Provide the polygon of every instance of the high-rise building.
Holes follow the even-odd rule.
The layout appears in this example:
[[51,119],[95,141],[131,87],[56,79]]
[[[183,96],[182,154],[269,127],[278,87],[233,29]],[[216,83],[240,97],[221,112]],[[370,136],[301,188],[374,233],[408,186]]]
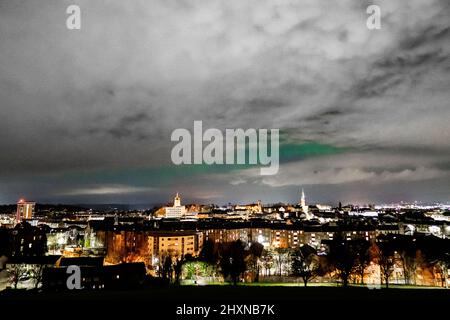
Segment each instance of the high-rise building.
[[24,199],[20,199],[17,203],[16,220],[17,224],[18,223],[25,219],[30,219],[33,217],[35,205],[35,202],[25,201]]

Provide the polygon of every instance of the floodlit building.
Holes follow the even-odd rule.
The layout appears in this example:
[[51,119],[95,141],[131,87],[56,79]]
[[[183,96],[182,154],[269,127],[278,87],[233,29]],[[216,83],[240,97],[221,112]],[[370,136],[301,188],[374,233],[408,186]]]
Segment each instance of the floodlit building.
[[35,202],[33,202],[25,201],[24,199],[20,199],[17,203],[16,220],[17,224],[18,223],[25,219],[30,219],[33,217],[35,205]]
[[181,198],[178,193],[177,193],[174,199],[173,206],[171,207],[166,207],[165,210],[165,218],[178,218],[178,219],[186,215],[186,207],[181,205]]
[[150,257],[159,258],[166,256],[175,257],[179,258],[188,254],[194,256],[198,255],[203,245],[203,232],[187,231],[179,231],[177,232],[164,232],[160,233],[156,232],[149,235],[148,241]]

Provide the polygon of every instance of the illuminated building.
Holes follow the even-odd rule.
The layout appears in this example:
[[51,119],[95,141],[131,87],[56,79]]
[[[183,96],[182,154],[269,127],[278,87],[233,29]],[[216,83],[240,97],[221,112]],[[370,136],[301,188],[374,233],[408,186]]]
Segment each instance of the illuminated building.
[[17,204],[16,221],[18,223],[22,221],[24,219],[31,219],[33,216],[35,206],[35,202],[31,202],[20,199]]
[[179,231],[177,232],[164,232],[160,233],[156,232],[150,234],[148,239],[149,255],[154,258],[160,258],[164,256],[177,257],[181,257],[187,255],[198,256],[203,245],[203,232],[187,231]]
[[177,193],[174,199],[174,203],[173,206],[176,207],[180,207],[181,205],[181,198],[180,198],[178,193]]
[[262,205],[260,200],[259,200],[255,203],[243,205],[236,205],[234,209],[237,211],[246,211],[250,214],[261,214],[262,212]]
[[[308,231],[296,229],[292,229],[248,228],[243,228],[241,229],[213,229],[205,230],[205,241],[212,241],[215,243],[227,243],[238,240],[248,243],[256,241],[264,245],[266,249],[285,248],[297,248],[303,245],[307,244],[317,249],[321,248],[322,243],[333,239],[336,231],[330,230],[329,231],[318,229],[315,231]],[[368,241],[374,240],[379,234],[384,234],[399,233],[396,229],[391,230],[387,229],[385,230],[362,230],[347,232],[345,235],[349,240],[364,239]]]
[[177,193],[174,199],[173,206],[171,207],[166,207],[165,210],[165,218],[178,218],[178,219],[186,215],[186,207],[181,205],[181,199],[178,193]]
[[306,216],[306,219],[309,220],[313,217],[312,216],[309,212],[309,208],[306,204],[305,194],[303,188],[302,188],[300,204],[303,212]]

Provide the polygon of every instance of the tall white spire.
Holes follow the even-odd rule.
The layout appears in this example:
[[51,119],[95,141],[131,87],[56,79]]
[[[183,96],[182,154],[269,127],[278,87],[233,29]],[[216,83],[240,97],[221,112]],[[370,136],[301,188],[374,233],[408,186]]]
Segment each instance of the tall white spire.
[[309,208],[307,204],[306,203],[306,199],[305,194],[303,189],[302,187],[301,195],[301,199],[300,204],[303,212],[306,216],[306,219],[309,220],[313,217],[312,216],[309,212]]
[[301,195],[301,199],[300,204],[302,207],[306,206],[306,201],[304,191],[302,187]]

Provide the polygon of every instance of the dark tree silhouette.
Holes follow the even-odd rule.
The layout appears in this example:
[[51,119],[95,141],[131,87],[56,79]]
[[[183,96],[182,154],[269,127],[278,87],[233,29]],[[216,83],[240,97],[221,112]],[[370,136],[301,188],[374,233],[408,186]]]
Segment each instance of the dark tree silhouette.
[[413,279],[415,283],[415,274],[418,264],[418,260],[416,259],[418,247],[416,242],[411,240],[413,239],[409,236],[407,237],[397,238],[389,240],[396,249],[403,269],[403,273],[405,284],[411,284]]
[[221,271],[225,279],[229,277],[235,286],[239,280],[246,269],[245,257],[246,255],[243,243],[239,240],[233,242],[222,245],[220,252],[220,263]]
[[420,256],[421,255],[420,250],[404,250],[399,253],[401,259],[405,284],[416,284],[416,271],[419,266],[421,261]]
[[329,263],[333,268],[336,273],[336,276],[341,280],[344,287],[348,286],[349,279],[353,272],[357,261],[357,251],[358,243],[355,241],[342,239],[344,238],[340,234],[335,239],[329,242],[329,250],[328,259]]
[[380,267],[381,275],[387,289],[389,286],[389,280],[394,270],[395,264],[395,252],[393,243],[389,241],[378,242],[377,262]]
[[426,263],[432,266],[434,266],[434,270],[439,274],[439,278],[441,282],[441,287],[448,287],[448,283],[447,279],[450,266],[450,239],[444,239],[438,238],[434,236],[429,236],[425,237],[417,238],[412,239],[417,242],[417,246],[420,250]]
[[205,242],[201,251],[198,258],[199,261],[202,261],[212,265],[216,265],[219,257],[218,256],[218,249],[214,242],[211,240],[209,240]]
[[4,255],[5,256],[10,257],[11,255],[11,243],[10,230],[2,227],[0,229],[0,257]]
[[319,260],[315,249],[308,245],[305,245],[296,249],[292,254],[292,264],[291,269],[294,276],[300,276],[303,280],[305,288],[308,282],[317,276],[320,268]]
[[362,240],[356,240],[354,243],[354,248],[356,255],[356,259],[353,272],[358,275],[360,278],[360,283],[364,285],[364,279],[365,271],[372,259],[370,252],[370,244],[368,241]]
[[257,242],[252,242],[249,249],[248,261],[250,269],[254,274],[253,282],[259,282],[260,264],[259,262],[262,255],[264,249],[263,245]]
[[198,260],[206,263],[206,270],[208,274],[215,274],[217,270],[219,262],[220,262],[219,251],[219,246],[212,241],[213,240],[208,240],[204,245],[199,255]]
[[187,262],[195,261],[191,254],[187,254],[178,259],[176,261],[173,265],[173,269],[175,276],[175,284],[179,285],[181,281],[181,278],[183,269],[183,265]]
[[173,268],[172,259],[169,254],[161,258],[160,265],[160,274],[162,278],[170,281],[172,280]]
[[178,285],[180,284],[182,271],[182,267],[184,263],[184,258],[182,257],[178,259],[177,259],[175,263],[173,264],[173,268],[175,275],[175,284]]
[[446,252],[441,252],[441,253],[436,261],[436,265],[438,266],[441,276],[441,281],[442,287],[448,288],[448,281],[447,281],[450,265],[450,253]]

